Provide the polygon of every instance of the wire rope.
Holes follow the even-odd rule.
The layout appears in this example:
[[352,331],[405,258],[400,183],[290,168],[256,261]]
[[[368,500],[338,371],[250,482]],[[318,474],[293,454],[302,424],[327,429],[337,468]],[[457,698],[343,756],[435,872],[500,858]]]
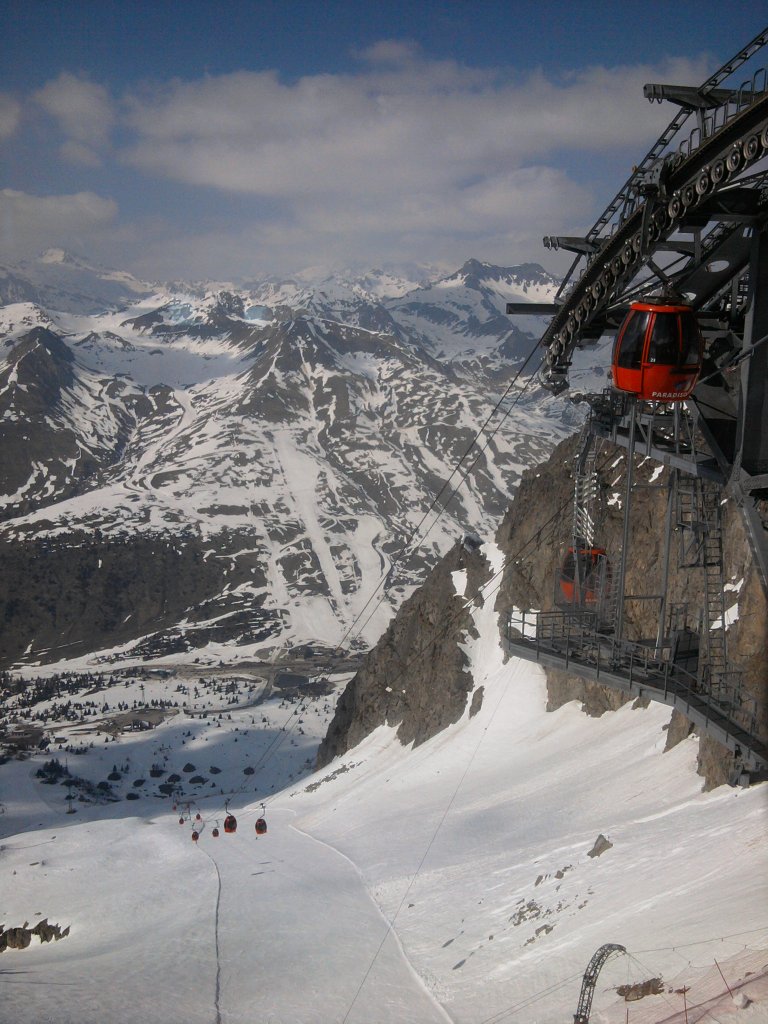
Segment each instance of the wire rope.
[[[353,622],[338,642],[336,649],[338,651],[352,632],[368,607],[394,570],[399,565],[424,523],[431,513],[465,460],[476,445],[479,439],[515,385],[539,346],[538,340],[535,345],[500,398],[475,435],[449,476],[416,526],[406,538],[387,571],[382,576],[378,584]],[[429,533],[439,519],[477,461],[478,456],[449,496],[431,527]],[[501,425],[515,406],[515,401],[489,437],[488,443],[492,440]],[[358,636],[380,605],[381,599],[358,632]]]
[[[430,533],[446,510],[451,501],[474,468],[481,456],[485,452],[498,431],[524,394],[534,377],[532,374],[525,385],[519,392],[514,401],[497,425],[471,464],[466,470],[444,504],[442,509],[435,518],[421,540],[421,545],[425,542]],[[377,610],[383,599],[383,594],[375,607],[358,631],[358,637]],[[526,361],[536,352],[535,348]],[[494,412],[499,407],[498,403]]]
[[762,933],[768,934],[768,920],[766,924],[758,928],[748,930],[710,938],[698,940],[688,943],[676,943],[675,945],[664,947],[657,947],[635,951],[641,954],[657,952],[663,952],[695,946],[707,944],[732,938],[739,938],[745,935],[752,935]]
[[577,979],[583,976],[583,972],[579,971],[559,982],[555,983],[515,1004],[498,1011],[489,1017],[481,1019],[477,1024],[495,1024],[524,1010],[568,985]]
[[501,705],[507,693],[504,688],[477,742],[458,782],[437,824],[415,871],[411,877],[394,914],[388,924],[387,929],[366,971],[342,1021],[345,1024],[391,932],[416,879],[419,875],[424,864],[451,809]]

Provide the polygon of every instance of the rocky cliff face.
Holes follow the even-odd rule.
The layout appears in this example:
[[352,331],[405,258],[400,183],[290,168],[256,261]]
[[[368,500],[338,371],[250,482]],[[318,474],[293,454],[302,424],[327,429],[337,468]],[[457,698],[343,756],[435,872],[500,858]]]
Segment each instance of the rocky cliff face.
[[317,763],[321,767],[354,746],[381,724],[396,726],[398,737],[403,744],[424,742],[461,717],[474,684],[460,643],[475,629],[464,598],[457,595],[451,576],[454,571],[467,570],[467,595],[475,594],[492,574],[480,547],[459,541],[434,569],[423,586],[405,602],[383,636],[366,658],[362,667],[348,685],[339,701],[327,734],[319,749]]
[[[500,527],[498,541],[508,559],[496,606],[501,615],[511,606],[538,609],[553,608],[555,575],[562,553],[571,543],[573,468],[579,439],[574,437],[559,445],[548,462],[524,475],[515,499]],[[726,497],[722,505],[727,608],[738,616],[727,631],[729,667],[743,673],[742,692],[747,699],[755,700],[760,735],[768,734],[768,701],[766,697],[766,649],[768,645],[768,610],[758,571],[754,568],[740,510]],[[636,457],[625,593],[646,597],[660,591],[664,524],[670,475],[654,461]],[[605,443],[598,457],[605,515],[599,541],[609,554],[621,551],[627,456],[624,450]],[[548,670],[548,710],[553,710],[570,700],[580,700],[586,713],[596,715],[620,706],[628,699],[618,692],[562,673]],[[685,606],[689,622],[704,616],[704,569],[679,568],[678,551],[684,536],[677,530],[671,549],[668,606]],[[630,639],[654,638],[657,628],[659,602],[648,598],[625,603],[625,635]],[[708,788],[727,781],[733,757],[719,744],[705,736],[700,741],[700,771]],[[669,727],[667,749],[690,732],[690,724],[675,712]],[[535,547],[536,558],[526,554]]]
[[[471,628],[469,615],[451,585],[450,571],[463,567],[470,569],[466,597],[473,597],[491,573],[481,549],[469,554],[458,544],[400,611],[345,692],[319,755],[321,766],[357,743],[381,723],[396,724],[402,742],[422,741],[461,716],[472,688],[460,646],[464,630]],[[573,436],[557,447],[547,462],[525,472],[515,497],[497,532],[496,540],[506,559],[495,605],[501,630],[510,607],[547,610],[554,606],[555,575],[563,552],[572,542],[573,467],[579,439]],[[738,616],[727,631],[729,665],[743,673],[743,693],[756,702],[760,734],[768,735],[768,703],[765,691],[768,618],[765,595],[752,561],[739,509],[728,499],[723,504],[726,605]],[[663,549],[663,529],[668,490],[668,472],[652,460],[636,458],[626,593],[647,596],[659,591]],[[598,454],[604,516],[599,540],[609,553],[621,551],[626,452],[606,443]],[[620,707],[627,700],[621,693],[562,672],[548,671],[548,711],[579,699],[586,714],[597,716]],[[686,606],[689,622],[703,615],[704,585],[702,569],[678,569],[677,542],[672,542],[669,603]],[[729,751],[705,736],[700,740],[700,771],[708,788],[726,782],[733,762]],[[659,606],[656,600],[627,601],[624,630],[630,639],[655,638]],[[667,750],[691,732],[690,723],[675,712],[667,731]]]

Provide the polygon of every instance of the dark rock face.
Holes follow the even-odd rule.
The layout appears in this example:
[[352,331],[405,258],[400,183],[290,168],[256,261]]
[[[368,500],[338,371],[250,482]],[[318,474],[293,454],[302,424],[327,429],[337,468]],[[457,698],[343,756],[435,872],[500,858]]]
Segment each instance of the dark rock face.
[[661,995],[664,991],[664,985],[662,977],[656,977],[648,980],[630,985],[623,985],[616,988],[617,995],[622,996],[626,1002],[636,1001],[651,995]]
[[[474,681],[466,668],[464,653],[458,644],[475,629],[470,614],[464,607],[467,598],[457,597],[450,573],[462,569],[467,569],[467,597],[474,595],[479,587],[491,577],[490,568],[480,548],[468,552],[459,541],[431,573],[425,584],[402,605],[391,625],[350,682],[339,701],[327,734],[318,751],[317,766],[322,767],[357,744],[378,726],[385,724],[398,727],[397,736],[403,744],[422,743],[462,717]],[[483,697],[476,694],[471,705],[476,714]]]
[[125,541],[72,534],[64,540],[42,539],[0,542],[3,570],[0,576],[0,665],[12,664],[33,642],[33,650],[59,649],[62,644],[69,653],[94,649],[94,644],[110,646],[172,623],[190,606],[205,605],[205,598],[219,591],[226,566],[220,560],[205,558],[203,542],[191,537],[185,545],[167,539],[141,535]]
[[[547,462],[524,473],[514,501],[502,523],[496,538],[508,561],[495,605],[502,619],[510,607],[550,610],[554,605],[555,574],[562,554],[572,542],[573,461],[578,447],[577,436],[560,443]],[[740,510],[728,499],[723,506],[725,580],[744,581],[739,592],[733,591],[732,602],[739,605],[739,617],[727,633],[729,665],[743,673],[743,694],[756,702],[759,734],[768,736],[768,695],[766,691],[768,636],[768,609],[758,573],[754,568]],[[658,463],[637,459],[635,481],[642,485],[633,492],[626,593],[642,595],[658,591],[663,553],[663,524],[666,510],[668,471],[658,474]],[[605,516],[599,542],[609,553],[621,551],[626,452],[606,443],[598,455]],[[580,700],[584,711],[596,717],[632,699],[608,688],[556,670],[548,670],[548,710],[552,711],[572,700]],[[687,605],[690,622],[705,614],[703,569],[678,569],[676,543],[671,553],[669,604]],[[727,781],[734,763],[732,754],[711,738],[702,737],[699,750],[699,771],[708,789]],[[657,630],[658,602],[637,600],[625,604],[625,635],[630,639],[654,638]],[[682,715],[674,714],[668,731],[666,750],[691,733],[692,726]]]
[[613,844],[604,835],[600,834],[597,838],[592,848],[587,855],[591,858],[595,858],[600,856],[605,852],[613,847]]
[[59,924],[51,925],[46,918],[41,921],[31,929],[26,922],[23,926],[5,929],[4,925],[0,924],[0,952],[10,949],[25,949],[30,946],[33,936],[37,937],[43,942],[57,941],[69,935],[70,931],[69,925],[63,930]]

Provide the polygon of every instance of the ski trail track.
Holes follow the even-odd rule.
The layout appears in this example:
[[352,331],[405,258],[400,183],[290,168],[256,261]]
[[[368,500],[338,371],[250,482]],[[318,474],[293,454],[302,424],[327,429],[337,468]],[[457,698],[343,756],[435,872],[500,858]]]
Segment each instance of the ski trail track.
[[[235,835],[208,841],[206,850],[214,858],[221,876],[219,931],[221,970],[220,1024],[237,1024],[255,1011],[259,1020],[273,1024],[342,1024],[451,1024],[451,1019],[424,985],[405,956],[396,935],[368,893],[356,866],[343,854],[292,825],[293,811],[273,809],[270,815],[270,832],[257,840],[247,815]],[[245,933],[252,938],[247,946],[240,939]]]

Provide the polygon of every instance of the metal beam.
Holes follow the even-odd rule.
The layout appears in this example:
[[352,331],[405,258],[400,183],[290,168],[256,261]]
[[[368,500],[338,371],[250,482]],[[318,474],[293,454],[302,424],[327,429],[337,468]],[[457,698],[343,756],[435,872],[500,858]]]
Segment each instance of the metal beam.
[[543,243],[545,248],[552,250],[562,249],[576,253],[590,255],[598,251],[605,239],[586,240],[586,238],[577,236],[544,236]]
[[553,303],[517,302],[509,302],[506,306],[506,313],[512,315],[554,315],[560,307]]
[[661,102],[666,100],[688,110],[705,110],[714,109],[723,105],[735,96],[736,92],[730,89],[712,89],[706,92],[697,87],[650,83],[645,85],[643,89],[644,97],[652,102]]

